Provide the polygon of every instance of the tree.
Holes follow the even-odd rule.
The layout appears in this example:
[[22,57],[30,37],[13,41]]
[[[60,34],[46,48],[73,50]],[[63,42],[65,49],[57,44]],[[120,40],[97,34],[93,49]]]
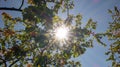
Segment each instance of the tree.
[[112,41],[114,42],[111,44],[108,52],[106,52],[106,55],[109,55],[109,59],[108,57],[107,61],[112,61],[112,66],[115,67],[120,67],[120,11],[115,5],[113,12],[112,10],[108,10],[109,12],[112,16],[113,21],[109,23],[109,27],[105,34],[111,42]]
[[113,21],[109,23],[109,28],[103,33],[96,34],[100,37],[101,40],[103,37],[107,37],[110,42],[112,42],[112,44],[110,44],[109,49],[105,54],[109,56],[109,58],[105,60],[108,61],[112,61],[112,67],[120,67],[120,11],[115,5],[114,10],[107,9],[109,10],[107,11],[111,14]]
[[[95,22],[91,19],[89,19],[86,25],[87,26],[81,27],[81,24],[84,22],[81,22],[82,18],[82,17],[80,14],[76,15],[69,15],[69,9],[73,9],[74,5],[73,1],[71,0],[28,0],[28,2],[29,6],[24,9],[21,9],[22,5],[23,7],[24,0],[23,0],[21,5],[19,9],[15,8],[0,8],[0,10],[10,10],[21,11],[23,16],[23,18],[19,18],[19,17],[14,18],[9,14],[4,12],[2,13],[4,24],[4,28],[0,28],[0,64],[6,67],[9,66],[9,67],[14,66],[18,66],[23,67],[26,63],[28,67],[32,66],[31,65],[35,67],[46,67],[49,65],[57,66],[57,67],[66,65],[70,65],[69,64],[74,66],[77,65],[81,66],[82,65],[78,62],[67,61],[72,57],[77,57],[85,53],[86,49],[90,47],[93,47],[93,40],[94,38],[100,43],[104,45],[106,45],[100,41],[100,36],[97,35],[99,34],[94,34],[93,30],[96,29],[96,22]],[[56,28],[62,27],[60,26],[64,26],[68,28],[69,35],[67,39],[59,40],[57,39],[59,38],[55,38],[55,32]],[[66,20],[61,19],[57,14],[58,14],[60,9],[61,10],[64,12],[68,12],[67,13],[68,16]],[[22,23],[25,28],[21,30],[15,30],[15,25],[18,23]],[[53,2],[53,6],[50,8],[48,4]],[[31,60],[31,64],[29,63]],[[6,1],[8,0],[4,0]]]

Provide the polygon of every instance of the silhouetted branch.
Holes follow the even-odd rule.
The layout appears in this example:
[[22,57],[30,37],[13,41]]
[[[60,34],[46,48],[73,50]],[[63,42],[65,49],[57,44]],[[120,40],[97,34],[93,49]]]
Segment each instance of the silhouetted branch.
[[51,47],[51,43],[54,41],[52,39],[52,42],[49,42],[48,40],[47,46],[44,47],[41,51],[41,55],[43,55],[44,51]]
[[16,8],[11,7],[13,8],[5,7],[0,7],[0,10],[8,10],[17,11],[21,11],[19,12],[23,11],[21,9],[24,3],[24,0],[22,0],[22,2],[19,8],[20,9]]
[[9,67],[13,67],[11,66],[13,65],[17,62],[22,58],[22,56],[16,60],[11,64],[10,65]]
[[18,11],[22,12],[22,10],[21,9],[13,8],[4,7],[0,7],[0,10],[7,10]]
[[2,60],[5,66],[6,67],[7,67],[6,60],[5,60],[1,58],[0,59],[1,60]]
[[20,7],[18,8],[21,9],[24,3],[24,0],[22,0],[22,3]]

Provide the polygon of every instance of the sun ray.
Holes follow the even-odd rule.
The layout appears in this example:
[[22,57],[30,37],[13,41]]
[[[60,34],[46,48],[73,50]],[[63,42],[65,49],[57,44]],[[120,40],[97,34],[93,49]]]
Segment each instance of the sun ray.
[[67,25],[63,23],[60,23],[58,24],[53,25],[53,29],[50,30],[50,34],[53,40],[54,40],[53,44],[57,44],[57,46],[61,47],[66,45],[68,42],[66,42],[70,40],[69,39],[70,31],[69,33],[70,29]]
[[68,33],[68,28],[64,26],[60,26],[62,27],[58,27],[55,31],[55,35],[56,39],[60,40],[64,40],[65,39],[66,41]]

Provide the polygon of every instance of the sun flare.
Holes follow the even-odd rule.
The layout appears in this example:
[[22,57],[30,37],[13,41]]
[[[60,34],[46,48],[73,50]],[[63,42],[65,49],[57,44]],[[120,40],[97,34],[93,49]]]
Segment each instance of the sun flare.
[[58,27],[55,32],[55,36],[57,39],[64,40],[62,39],[67,39],[68,33],[68,28],[63,26],[64,27]]
[[54,45],[60,44],[57,46],[61,46],[65,45],[68,46],[65,44],[69,43],[70,37],[71,36],[70,33],[70,27],[65,24],[61,24],[63,23],[59,24],[54,24],[53,28],[48,31],[49,32],[52,39],[52,44],[56,44]]

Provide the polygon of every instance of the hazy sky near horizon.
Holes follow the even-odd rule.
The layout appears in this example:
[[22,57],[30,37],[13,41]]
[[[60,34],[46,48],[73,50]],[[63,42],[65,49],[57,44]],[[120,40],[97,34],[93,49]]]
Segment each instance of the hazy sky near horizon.
[[[112,9],[113,10],[115,5],[116,6],[119,8],[120,8],[120,0],[74,0],[75,4],[75,8],[72,10],[70,10],[70,14],[74,14],[75,15],[79,13],[83,16],[83,18],[82,22],[86,22],[85,23],[91,18],[95,21],[97,22],[97,30],[94,32],[103,32],[107,29],[108,25],[108,23],[112,21],[110,14],[108,14],[108,9]],[[106,59],[109,57],[103,54],[108,50],[107,46],[106,48],[100,45],[95,41],[94,43],[94,47],[92,48],[88,48],[86,52],[84,53],[86,54],[84,54],[79,57],[73,60],[80,61],[81,61],[82,67],[106,67],[110,66],[111,67],[111,62],[106,62]],[[21,5],[18,5],[22,3],[21,2],[17,0],[16,1],[14,0],[9,0],[9,2],[5,3],[7,2],[3,2],[3,0],[0,0],[0,7],[15,7],[17,8]],[[10,11],[0,10],[0,14],[3,12],[7,12],[11,14],[14,17],[22,17],[22,16],[21,12]],[[1,15],[0,16],[0,27],[3,27],[2,19],[1,18],[2,18]],[[110,43],[110,42],[105,39],[104,41],[109,47]],[[66,19],[66,15],[64,14],[59,14],[60,16],[64,18],[65,17]],[[22,25],[18,24],[18,27],[21,28],[21,26]],[[24,5],[25,7],[25,4]]]

